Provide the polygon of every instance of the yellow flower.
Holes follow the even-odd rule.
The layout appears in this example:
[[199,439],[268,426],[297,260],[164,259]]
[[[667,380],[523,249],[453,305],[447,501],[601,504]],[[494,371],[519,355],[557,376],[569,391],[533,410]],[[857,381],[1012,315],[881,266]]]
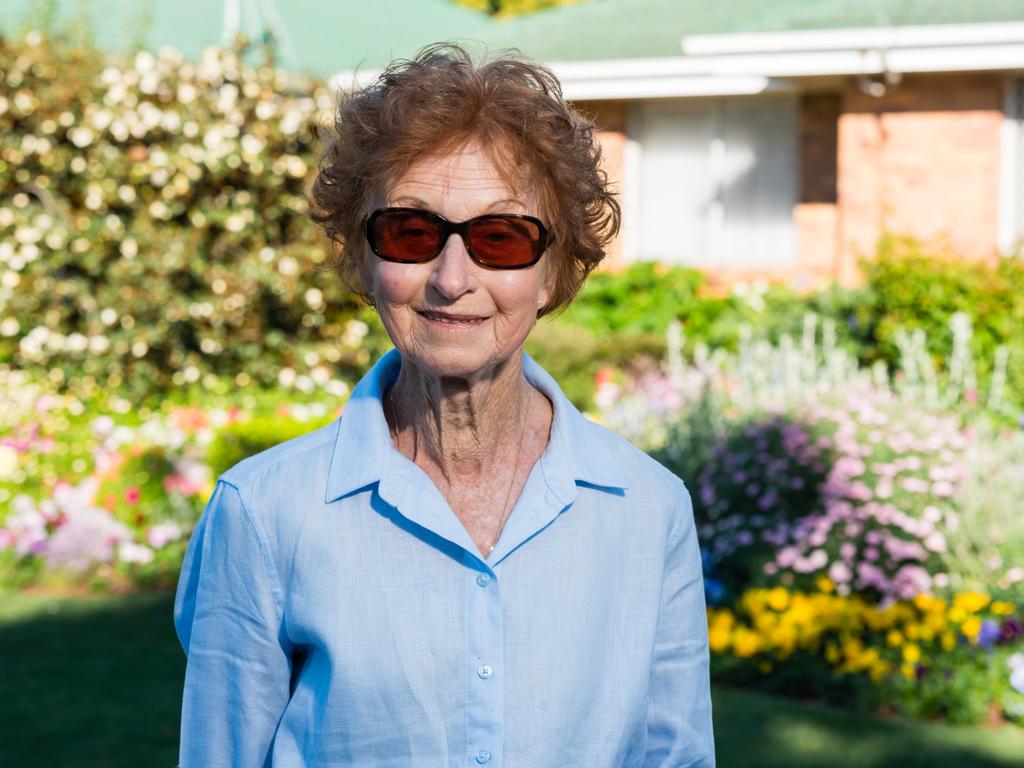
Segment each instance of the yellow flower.
[[917,644],[909,643],[903,647],[902,654],[904,661],[910,664],[915,664],[921,659],[921,649]]
[[769,591],[767,598],[769,607],[776,611],[780,612],[786,609],[789,604],[789,594],[783,587],[776,587]]
[[1014,614],[1014,606],[1012,603],[1004,601],[997,601],[992,603],[991,609],[993,613],[998,616],[1006,616]]
[[773,646],[780,649],[788,650],[795,646],[797,639],[797,633],[794,627],[790,626],[779,626],[772,630],[769,636],[770,641]]
[[731,613],[727,610],[722,609],[712,613],[709,619],[709,648],[714,653],[723,653],[728,650],[734,619]]
[[747,658],[757,653],[761,648],[761,644],[760,637],[754,632],[744,627],[738,627],[734,635],[733,642],[734,654],[740,658]]
[[887,644],[893,647],[898,647],[903,643],[904,639],[903,635],[897,629],[892,629],[887,633],[886,638]]
[[729,646],[730,636],[729,630],[721,627],[709,628],[709,648],[712,653],[721,654],[727,651]]
[[878,681],[887,674],[889,670],[889,666],[887,662],[883,660],[878,660],[871,664],[869,671],[869,675],[872,680],[876,682]]
[[976,617],[970,617],[962,623],[961,630],[965,636],[973,641],[977,637],[980,632],[981,626],[981,621]]
[[933,609],[934,606],[937,601],[935,597],[930,594],[924,593],[918,593],[913,599],[914,606],[923,613]]
[[836,664],[840,658],[840,653],[838,648],[834,644],[830,643],[826,646],[825,653],[826,660],[831,664]]
[[988,596],[978,592],[967,592],[956,596],[953,602],[955,608],[959,608],[969,613],[977,612],[983,609],[989,604],[990,600]]
[[943,651],[949,652],[955,649],[956,645],[956,637],[951,631],[946,631],[942,633],[940,640]]
[[911,640],[915,640],[919,638],[920,634],[920,630],[918,625],[914,624],[909,624],[905,626],[904,631],[907,638]]
[[913,665],[908,663],[901,664],[900,670],[903,677],[909,680],[913,678],[915,673],[915,669]]
[[816,585],[819,590],[827,594],[833,593],[835,589],[835,585],[833,581],[827,577],[821,575],[816,581]]

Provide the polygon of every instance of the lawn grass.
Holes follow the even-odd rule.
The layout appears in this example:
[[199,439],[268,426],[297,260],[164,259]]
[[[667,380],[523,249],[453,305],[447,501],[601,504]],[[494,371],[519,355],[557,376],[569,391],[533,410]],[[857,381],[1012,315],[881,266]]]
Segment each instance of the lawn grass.
[[[79,598],[65,598],[0,593],[0,765],[15,768],[171,768],[177,761],[177,734],[184,659],[173,630],[171,594],[156,594]],[[1024,768],[1024,730],[1010,727],[994,730],[880,719],[744,691],[715,690],[714,703],[719,767],[880,768]]]

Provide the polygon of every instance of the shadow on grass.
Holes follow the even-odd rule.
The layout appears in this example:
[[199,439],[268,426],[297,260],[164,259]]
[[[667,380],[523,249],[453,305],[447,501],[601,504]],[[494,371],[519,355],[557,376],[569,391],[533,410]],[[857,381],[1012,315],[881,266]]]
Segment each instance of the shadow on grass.
[[173,594],[151,594],[73,599],[0,594],[0,765],[22,768],[60,768],[83,765],[97,768],[168,767],[176,766],[181,694],[185,660],[173,628]]

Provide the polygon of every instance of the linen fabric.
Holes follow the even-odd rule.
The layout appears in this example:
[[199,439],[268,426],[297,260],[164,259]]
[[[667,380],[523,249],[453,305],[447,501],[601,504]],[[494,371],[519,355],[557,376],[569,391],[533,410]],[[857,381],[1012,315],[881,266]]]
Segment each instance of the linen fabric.
[[532,470],[492,553],[485,559],[427,474],[393,448],[381,396],[397,378],[402,357],[392,349],[358,384],[338,421],[241,462],[221,476],[189,542],[173,608],[176,630],[188,658],[182,706],[180,767],[413,768],[677,767],[714,765],[706,619],[701,566],[690,497],[682,482],[631,444],[581,416],[546,372],[524,354],[524,376],[554,404],[549,445]]

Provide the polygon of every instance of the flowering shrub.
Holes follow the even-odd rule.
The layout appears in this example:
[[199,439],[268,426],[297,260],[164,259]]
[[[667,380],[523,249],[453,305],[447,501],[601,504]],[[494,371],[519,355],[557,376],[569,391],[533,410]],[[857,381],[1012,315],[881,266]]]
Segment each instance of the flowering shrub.
[[1024,430],[1002,426],[978,406],[999,401],[998,392],[972,402],[961,397],[971,364],[964,358],[950,369],[962,371],[944,384],[907,364],[908,373],[892,382],[883,368],[864,369],[837,344],[827,321],[818,340],[816,319],[807,318],[804,338],[772,344],[745,337],[736,355],[697,347],[693,360],[684,360],[678,327],[671,334],[664,371],[649,371],[633,383],[615,375],[599,381],[596,416],[650,451],[687,481],[693,495],[704,564],[714,674],[722,680],[875,709],[889,707],[916,716],[977,723],[993,712],[1017,721],[1024,717],[1024,648],[1019,607],[1024,601],[1024,518],[1018,511],[1024,488]]
[[[860,678],[862,690],[869,681],[879,699],[888,699],[904,712],[919,717],[943,716],[955,722],[980,722],[994,708],[1006,718],[1024,722],[1024,673],[1019,672],[1024,650],[1021,613],[1014,604],[973,592],[959,594],[947,601],[922,592],[910,600],[894,601],[883,607],[857,596],[840,596],[827,578],[820,578],[817,592],[790,591],[782,587],[748,590],[741,595],[733,608],[709,608],[709,642],[719,677],[741,681],[752,673],[800,686],[799,693],[823,693],[812,686],[838,683],[857,688],[848,678]],[[805,669],[816,664],[831,674],[816,681]],[[789,674],[794,664],[799,674]]]
[[322,270],[325,243],[308,217],[305,192],[319,152],[316,123],[333,105],[333,95],[321,85],[294,88],[280,72],[247,66],[234,51],[208,51],[199,62],[184,62],[174,51],[140,52],[126,65],[114,65],[95,54],[31,32],[24,40],[0,40],[0,320],[0,363],[6,362],[88,397],[95,388],[112,388],[136,403],[150,394],[222,377],[239,385],[293,383],[305,390],[339,387],[338,375],[359,372],[383,346],[384,334],[367,333],[378,326],[331,273]]
[[235,406],[201,408],[167,402],[161,411],[132,410],[128,402],[113,396],[107,404],[54,393],[44,384],[32,384],[24,373],[0,370],[0,401],[8,404],[0,410],[7,436],[0,439],[5,464],[0,469],[0,586],[91,584],[95,589],[133,586],[169,586],[175,583],[189,534],[212,489],[213,477],[207,453],[218,432],[252,420],[258,422],[268,409],[278,415],[277,424],[294,436],[332,416],[324,403],[278,405],[283,394],[293,401],[297,394],[286,391],[263,403],[247,395],[251,411]]
[[716,565],[714,577],[732,592],[752,583],[774,581],[779,568],[775,557],[786,552],[784,565],[797,574],[811,574],[823,567],[825,533],[817,534],[812,541],[818,546],[806,553],[783,549],[782,545],[801,525],[807,525],[808,511],[820,508],[830,460],[827,441],[819,443],[800,425],[776,416],[739,424],[716,444],[696,483],[698,519],[701,538],[706,542]]

